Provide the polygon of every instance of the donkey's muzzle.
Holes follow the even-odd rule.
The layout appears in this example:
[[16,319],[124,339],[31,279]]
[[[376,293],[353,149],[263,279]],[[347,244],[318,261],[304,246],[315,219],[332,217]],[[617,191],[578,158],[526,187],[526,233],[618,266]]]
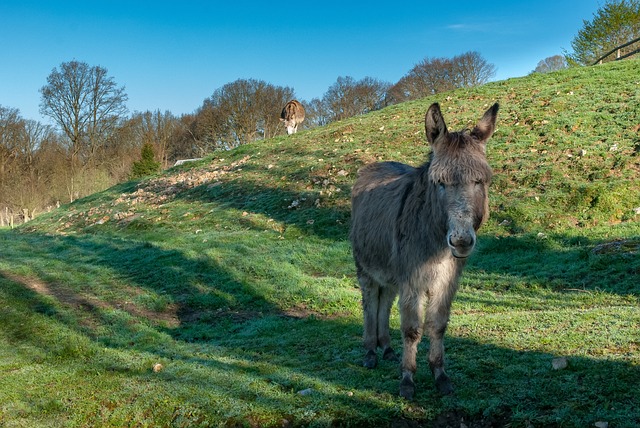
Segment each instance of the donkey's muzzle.
[[457,258],[467,258],[472,252],[475,246],[476,238],[475,233],[471,232],[466,232],[450,231],[448,234],[448,245],[451,251],[453,256]]

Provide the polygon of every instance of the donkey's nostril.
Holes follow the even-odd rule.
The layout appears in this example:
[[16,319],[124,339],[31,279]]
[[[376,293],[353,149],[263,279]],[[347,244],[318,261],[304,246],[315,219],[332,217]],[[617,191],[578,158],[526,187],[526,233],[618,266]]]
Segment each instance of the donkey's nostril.
[[465,235],[452,235],[449,236],[449,245],[455,247],[469,247],[474,245],[475,241],[473,236],[465,234]]

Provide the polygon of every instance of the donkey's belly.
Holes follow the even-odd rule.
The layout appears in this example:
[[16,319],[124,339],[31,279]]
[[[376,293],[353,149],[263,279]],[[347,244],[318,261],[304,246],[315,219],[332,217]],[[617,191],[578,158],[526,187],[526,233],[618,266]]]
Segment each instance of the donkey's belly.
[[377,268],[367,269],[365,267],[365,270],[370,277],[378,284],[385,287],[396,288],[398,283],[396,277],[389,270],[383,269],[375,269]]

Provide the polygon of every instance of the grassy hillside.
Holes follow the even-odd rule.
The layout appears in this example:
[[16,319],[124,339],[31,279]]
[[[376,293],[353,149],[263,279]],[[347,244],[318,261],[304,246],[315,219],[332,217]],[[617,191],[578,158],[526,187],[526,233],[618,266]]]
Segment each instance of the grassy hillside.
[[[470,426],[593,426],[597,422],[630,427],[640,425],[640,407],[635,390],[640,382],[640,258],[640,61],[622,62],[503,81],[399,105],[321,128],[257,143],[168,170],[161,175],[119,185],[39,217],[16,231],[0,230],[0,426],[445,426],[463,421]],[[450,129],[470,127],[495,100],[501,104],[497,129],[487,149],[495,175],[490,198],[491,220],[482,230],[476,254],[471,258],[454,306],[447,338],[447,364],[457,393],[444,399],[436,394],[426,362],[427,339],[420,345],[417,400],[406,403],[397,396],[399,374],[396,365],[385,362],[372,372],[361,367],[361,308],[348,241],[350,188],[361,165],[378,160],[396,160],[416,165],[426,158],[423,116],[431,102],[439,101]],[[395,346],[400,346],[398,313],[391,314]],[[567,357],[568,367],[558,371],[551,367],[554,357]]]

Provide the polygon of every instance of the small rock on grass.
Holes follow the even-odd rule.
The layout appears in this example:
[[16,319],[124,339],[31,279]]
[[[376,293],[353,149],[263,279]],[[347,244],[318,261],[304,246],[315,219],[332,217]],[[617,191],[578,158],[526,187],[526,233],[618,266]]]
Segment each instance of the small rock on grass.
[[559,358],[554,358],[552,361],[552,368],[555,370],[562,370],[568,367],[568,362],[566,357],[557,357]]

